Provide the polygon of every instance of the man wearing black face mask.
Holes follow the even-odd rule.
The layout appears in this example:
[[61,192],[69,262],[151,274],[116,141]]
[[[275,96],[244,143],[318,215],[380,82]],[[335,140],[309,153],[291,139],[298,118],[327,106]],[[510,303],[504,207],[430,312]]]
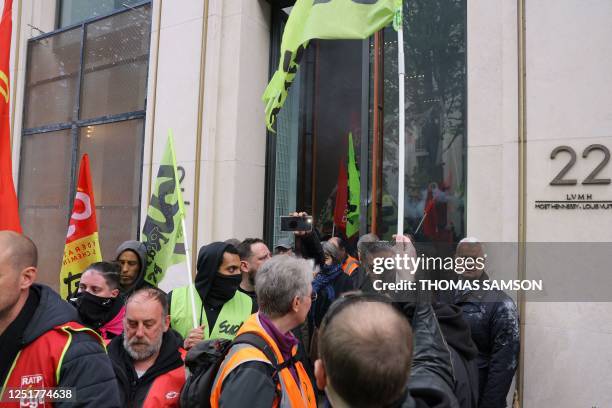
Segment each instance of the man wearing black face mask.
[[[169,293],[169,298],[171,321],[171,327],[182,335],[185,339],[184,345],[187,350],[200,340],[218,338],[233,339],[241,325],[254,311],[254,305],[252,299],[247,295],[237,290],[241,282],[240,258],[237,249],[232,245],[221,242],[214,242],[201,248],[198,255],[197,264],[197,272],[194,285],[178,288]],[[193,328],[193,314],[189,292],[193,291],[196,309],[196,320],[200,326]]]
[[98,262],[90,265],[81,276],[77,297],[70,301],[77,308],[80,318],[84,324],[100,333],[105,340],[109,341],[123,332],[122,320],[125,313],[124,303],[120,296],[120,274],[121,270],[119,264],[108,262]]

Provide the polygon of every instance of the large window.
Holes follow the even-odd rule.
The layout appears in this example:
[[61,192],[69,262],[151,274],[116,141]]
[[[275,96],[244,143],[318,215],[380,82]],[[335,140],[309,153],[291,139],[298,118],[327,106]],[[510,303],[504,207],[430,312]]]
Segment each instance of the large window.
[[[278,116],[276,134],[269,134],[267,221],[275,229],[266,231],[267,239],[275,244],[283,235],[279,230],[278,216],[294,210],[304,210],[314,215],[316,224],[323,236],[338,234],[333,218],[340,162],[347,160],[348,134],[352,132],[354,149],[360,176],[360,233],[374,232],[384,239],[390,239],[397,222],[398,172],[398,109],[397,34],[390,26],[366,41],[311,41],[304,55],[284,108]],[[466,148],[466,0],[445,0],[423,1],[411,0],[404,3],[404,16],[406,80],[405,103],[406,122],[405,205],[405,232],[415,234],[420,241],[452,242],[465,234]],[[290,9],[277,9],[273,16],[272,70],[276,68],[281,33]]]
[[82,155],[89,153],[102,255],[107,259],[113,257],[116,246],[124,240],[136,238],[138,234],[146,95],[150,34],[150,5],[144,5],[113,14],[70,29],[49,34],[29,40],[19,184],[20,215],[24,232],[33,238],[39,249],[40,280],[57,288],[65,237],[75,192],[75,180]]
[[130,8],[139,3],[144,2],[141,0],[59,0],[58,27],[67,27],[80,22],[93,18],[105,15],[117,10],[125,8]]

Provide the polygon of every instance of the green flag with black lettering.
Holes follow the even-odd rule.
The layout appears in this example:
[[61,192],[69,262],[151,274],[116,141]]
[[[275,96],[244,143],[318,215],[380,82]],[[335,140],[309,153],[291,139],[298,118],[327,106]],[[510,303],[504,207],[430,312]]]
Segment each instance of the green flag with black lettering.
[[355,153],[353,143],[352,133],[349,133],[348,160],[348,204],[346,230],[346,236],[349,238],[359,231],[360,205],[360,175],[356,165]]
[[165,149],[159,168],[152,193],[142,234],[142,241],[145,245],[147,250],[147,266],[145,280],[153,285],[158,286],[162,280],[168,267],[186,261],[184,241],[184,232],[182,228],[182,220],[185,216],[185,212],[178,174],[174,149],[172,132],[170,130]]
[[276,116],[282,107],[287,96],[289,88],[296,74],[301,55],[311,39],[365,39],[388,24],[393,20],[396,30],[401,20],[402,0],[297,0],[292,9],[286,24],[281,43],[281,49],[279,66],[265,90],[262,98],[265,104],[266,122],[267,128],[271,130]]

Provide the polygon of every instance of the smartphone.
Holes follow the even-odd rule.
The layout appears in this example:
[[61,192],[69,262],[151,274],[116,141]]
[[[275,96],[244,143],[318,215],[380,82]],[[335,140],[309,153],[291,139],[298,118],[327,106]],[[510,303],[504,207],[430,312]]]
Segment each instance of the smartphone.
[[308,232],[312,231],[313,227],[313,220],[312,216],[281,216],[281,231],[294,232]]

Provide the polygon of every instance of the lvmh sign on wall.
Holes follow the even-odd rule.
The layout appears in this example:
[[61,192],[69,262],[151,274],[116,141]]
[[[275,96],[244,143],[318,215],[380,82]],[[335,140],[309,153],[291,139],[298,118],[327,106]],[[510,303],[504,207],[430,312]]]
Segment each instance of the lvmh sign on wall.
[[[610,150],[602,144],[589,144],[582,152],[582,160],[577,160],[577,154],[574,148],[566,145],[556,146],[550,154],[550,160],[558,160],[565,156],[569,159],[566,164],[554,177],[548,184],[554,187],[564,187],[564,195],[558,200],[535,200],[535,208],[543,210],[612,210],[612,200],[602,195],[608,192],[608,187],[611,183],[611,178],[601,177],[601,173],[607,165],[610,159]],[[602,157],[598,164],[589,171],[586,167],[586,160],[593,152],[601,152]],[[586,170],[585,176],[582,180],[567,178],[567,174],[576,166],[578,171]],[[601,186],[601,198],[599,192],[581,192],[579,186]]]

